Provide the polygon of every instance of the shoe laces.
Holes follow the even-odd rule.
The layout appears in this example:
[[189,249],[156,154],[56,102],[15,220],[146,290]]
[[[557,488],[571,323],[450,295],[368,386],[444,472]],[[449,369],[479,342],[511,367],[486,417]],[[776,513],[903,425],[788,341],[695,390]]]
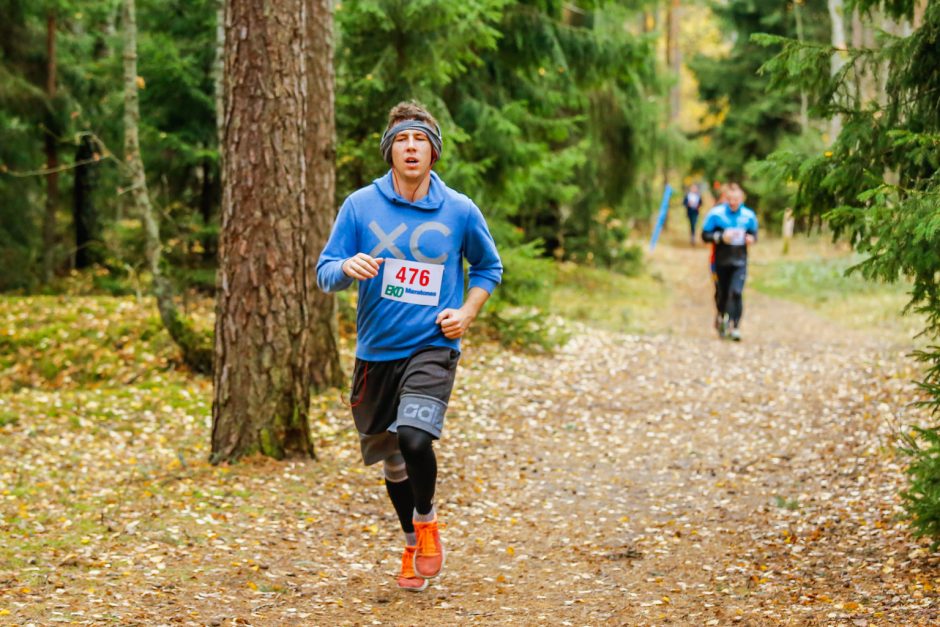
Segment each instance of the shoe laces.
[[406,546],[402,556],[402,564],[400,577],[407,578],[418,578],[413,568],[413,556],[417,547],[410,547]]
[[426,556],[435,556],[439,554],[434,532],[438,530],[438,524],[436,520],[431,522],[421,523],[415,523],[417,542],[417,551],[419,555]]

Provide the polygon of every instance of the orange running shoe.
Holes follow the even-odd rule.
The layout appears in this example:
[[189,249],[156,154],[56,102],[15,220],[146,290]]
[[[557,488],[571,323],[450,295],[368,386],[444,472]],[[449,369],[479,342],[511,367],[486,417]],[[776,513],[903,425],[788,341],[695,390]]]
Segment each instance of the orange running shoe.
[[398,576],[397,580],[398,588],[414,592],[422,591],[428,587],[428,581],[424,578],[416,575],[413,565],[416,546],[406,546],[402,558],[401,572]]
[[420,577],[429,578],[437,576],[444,566],[445,554],[440,538],[438,520],[436,515],[433,521],[427,522],[414,521],[414,526],[417,538],[417,545],[414,557],[414,570]]

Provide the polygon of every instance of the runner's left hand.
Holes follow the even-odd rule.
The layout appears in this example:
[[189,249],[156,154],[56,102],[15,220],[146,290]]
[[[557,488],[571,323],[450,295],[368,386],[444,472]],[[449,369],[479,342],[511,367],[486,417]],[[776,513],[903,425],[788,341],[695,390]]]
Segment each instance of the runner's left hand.
[[440,325],[443,333],[447,339],[454,339],[462,337],[469,328],[474,318],[471,314],[461,309],[448,308],[441,311],[437,316],[436,323]]
[[752,244],[756,241],[755,237],[751,234],[747,234],[746,233],[745,240],[748,245]]

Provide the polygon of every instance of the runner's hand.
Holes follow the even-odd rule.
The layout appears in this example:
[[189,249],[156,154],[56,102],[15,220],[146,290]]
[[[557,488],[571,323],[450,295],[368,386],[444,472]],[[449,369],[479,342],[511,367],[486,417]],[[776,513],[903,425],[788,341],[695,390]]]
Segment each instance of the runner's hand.
[[449,308],[441,311],[437,316],[436,323],[440,325],[444,336],[449,339],[454,339],[462,337],[469,328],[475,316],[461,309],[455,309]]
[[745,240],[748,245],[754,244],[756,240],[754,236],[753,235],[748,233],[745,237]]
[[359,253],[343,262],[342,269],[347,276],[360,280],[364,280],[376,277],[378,274],[379,265],[383,262],[383,258],[376,259],[365,253]]

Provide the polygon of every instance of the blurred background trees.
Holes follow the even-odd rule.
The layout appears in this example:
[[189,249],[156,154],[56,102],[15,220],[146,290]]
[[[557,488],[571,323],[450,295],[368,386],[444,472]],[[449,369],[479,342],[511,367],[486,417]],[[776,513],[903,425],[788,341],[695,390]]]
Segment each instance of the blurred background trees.
[[[655,177],[666,132],[661,108],[669,83],[657,50],[658,31],[643,32],[643,8],[631,2],[509,2],[505,0],[473,0],[466,2],[373,0],[335,4],[338,149],[338,199],[383,173],[376,145],[388,108],[400,99],[417,98],[433,109],[443,123],[447,146],[440,170],[450,184],[479,200],[503,245],[518,245],[539,238],[546,256],[609,264],[635,264],[635,254],[621,244],[633,224],[646,218],[662,187]],[[37,289],[69,271],[97,264],[96,286],[117,291],[127,290],[128,279],[144,271],[142,232],[113,155],[122,144],[120,0],[4,0],[0,41],[0,289]],[[168,274],[179,286],[213,290],[220,192],[218,133],[216,124],[217,0],[142,0],[138,3],[141,146],[152,195],[160,217]]]

